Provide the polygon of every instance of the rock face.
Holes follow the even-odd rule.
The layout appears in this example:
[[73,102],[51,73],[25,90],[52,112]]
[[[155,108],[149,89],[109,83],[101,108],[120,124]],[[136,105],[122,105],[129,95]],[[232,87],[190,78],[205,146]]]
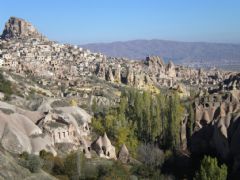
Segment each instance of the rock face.
[[2,38],[4,39],[15,38],[20,38],[35,37],[39,38],[43,36],[37,31],[35,27],[33,27],[30,23],[25,21],[25,20],[18,18],[14,17],[10,17],[10,18],[6,24],[2,34]]
[[[89,125],[87,124],[91,122],[91,116],[87,112],[82,109],[78,107],[72,106],[58,107],[49,109],[43,113],[37,111],[33,111],[25,110],[13,105],[0,101],[0,143],[2,147],[10,152],[18,154],[24,151],[31,153],[37,154],[44,149],[51,152],[55,155],[57,154],[55,150],[56,145],[61,143],[65,143],[72,144],[75,148],[79,148],[85,151],[86,156],[90,157],[90,143],[88,138],[90,131]],[[44,104],[48,104],[50,107],[52,101],[48,102],[43,101]],[[45,105],[39,105],[42,106],[47,106]]]
[[43,149],[50,151],[54,154],[56,154],[51,141],[51,137],[48,135],[40,136],[43,135],[42,130],[37,126],[28,118],[20,114],[16,113],[10,114],[10,115],[0,112],[0,122],[1,126],[0,133],[1,140],[0,142],[4,148],[5,149],[13,153],[20,153],[24,151],[26,151],[30,153],[37,153]]
[[240,125],[240,90],[232,90],[227,92],[221,91],[217,93],[202,96],[195,103],[195,129],[193,134],[191,138],[191,142],[190,149],[192,153],[197,154],[203,154],[211,152],[219,156],[223,159],[227,161],[234,158],[233,167],[233,172],[240,170],[240,149],[239,143],[240,135],[239,131]]

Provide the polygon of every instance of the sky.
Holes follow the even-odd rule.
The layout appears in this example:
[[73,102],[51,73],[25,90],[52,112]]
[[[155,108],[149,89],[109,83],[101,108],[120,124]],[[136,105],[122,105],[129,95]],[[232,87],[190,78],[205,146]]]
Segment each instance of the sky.
[[0,0],[0,31],[2,31],[5,23],[11,15],[22,18],[30,22],[42,33],[52,40],[66,43],[77,44],[81,44],[101,42],[123,41],[139,39],[155,39],[196,42],[215,42],[240,43],[240,0],[8,0]]

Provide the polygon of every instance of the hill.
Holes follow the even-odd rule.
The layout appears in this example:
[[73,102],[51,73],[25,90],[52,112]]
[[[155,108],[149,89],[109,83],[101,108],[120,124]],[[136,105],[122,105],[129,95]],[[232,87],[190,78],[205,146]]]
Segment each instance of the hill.
[[124,57],[132,59],[142,59],[149,55],[157,55],[162,57],[167,60],[172,59],[175,63],[180,64],[189,65],[193,67],[210,67],[215,66],[219,68],[227,69],[231,70],[235,70],[239,69],[240,55],[240,44],[215,43],[195,42],[183,42],[160,40],[155,39],[153,40],[135,40],[123,42],[101,43],[81,45],[82,47],[87,48],[91,50],[96,52],[100,52],[110,56],[117,57]]

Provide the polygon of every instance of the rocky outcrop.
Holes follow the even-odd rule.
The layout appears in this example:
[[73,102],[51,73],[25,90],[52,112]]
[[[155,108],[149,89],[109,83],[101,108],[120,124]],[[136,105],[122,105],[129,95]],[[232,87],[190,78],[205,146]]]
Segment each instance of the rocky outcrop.
[[37,31],[35,27],[28,22],[22,19],[14,17],[10,17],[10,18],[6,24],[1,37],[4,39],[15,38],[43,38],[43,36]]
[[176,77],[176,73],[175,66],[171,60],[167,65],[166,70],[166,74],[171,78],[175,78]]
[[128,163],[130,160],[130,155],[128,150],[125,144],[123,144],[120,149],[119,153],[118,154],[118,160],[119,160],[124,163]]
[[127,78],[127,84],[129,85],[133,85],[134,81],[134,74],[132,66],[130,65],[127,69],[127,75],[126,80]]
[[54,154],[56,154],[56,151],[54,149],[52,141],[51,143],[51,138],[48,134],[44,135],[41,129],[36,125],[28,118],[27,117],[17,113],[7,114],[4,113],[0,111],[0,122],[1,126],[0,131],[0,142],[4,149],[8,150],[9,152],[16,153],[18,154],[23,152],[24,151],[37,154],[43,149],[50,151]]
[[115,70],[114,76],[115,82],[120,83],[121,83],[121,65],[117,64]]
[[146,57],[145,63],[152,72],[159,72],[163,71],[165,66],[162,59],[160,57],[156,56],[148,56],[150,57]]
[[97,66],[96,73],[98,78],[105,80],[106,76],[106,68],[104,63],[99,63]]
[[113,84],[114,80],[112,69],[113,68],[109,67],[108,70],[106,78],[106,80],[112,82]]
[[37,154],[44,149],[51,152],[56,155],[55,149],[57,144],[62,143],[69,143],[73,145],[75,149],[80,147],[84,150],[87,157],[90,157],[89,151],[90,145],[88,135],[89,137],[90,129],[89,124],[91,121],[91,116],[87,112],[80,108],[75,106],[69,106],[52,108],[51,104],[54,100],[48,101],[43,101],[44,104],[48,104],[51,109],[49,109],[44,113],[36,111],[31,111],[25,110],[13,105],[0,101],[0,143],[2,147],[10,152],[18,154],[24,151],[31,153]]
[[240,90],[233,90],[228,92],[222,92],[211,94],[207,96],[200,97],[199,100],[195,104],[195,127],[194,132],[191,138],[191,142],[190,149],[193,154],[197,154],[214,153],[218,156],[227,161],[234,159],[234,171],[240,168],[239,157],[240,159],[240,150],[239,143],[240,135],[239,131],[240,125]]
[[115,147],[113,146],[108,138],[106,133],[104,133],[104,135],[99,137],[96,141],[92,143],[92,149],[96,151],[99,156],[102,157],[109,159],[116,159],[116,156]]
[[229,75],[229,78],[225,79],[221,84],[221,89],[224,90],[236,90],[236,89],[240,90],[240,73],[233,73]]

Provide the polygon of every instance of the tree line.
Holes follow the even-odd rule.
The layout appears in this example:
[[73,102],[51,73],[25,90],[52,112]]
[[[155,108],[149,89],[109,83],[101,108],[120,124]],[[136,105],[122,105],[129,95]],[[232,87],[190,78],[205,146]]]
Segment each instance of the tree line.
[[166,94],[152,94],[146,91],[141,91],[134,89],[129,89],[122,92],[120,99],[119,105],[102,111],[98,108],[96,102],[93,102],[93,106],[92,108],[95,113],[92,125],[96,132],[102,134],[106,132],[114,142],[115,141],[118,147],[124,143],[133,151],[137,147],[139,143],[152,143],[164,149],[176,149],[180,147],[180,138],[179,131],[181,126],[181,122],[184,116],[184,108],[181,102],[179,97],[176,93]]

